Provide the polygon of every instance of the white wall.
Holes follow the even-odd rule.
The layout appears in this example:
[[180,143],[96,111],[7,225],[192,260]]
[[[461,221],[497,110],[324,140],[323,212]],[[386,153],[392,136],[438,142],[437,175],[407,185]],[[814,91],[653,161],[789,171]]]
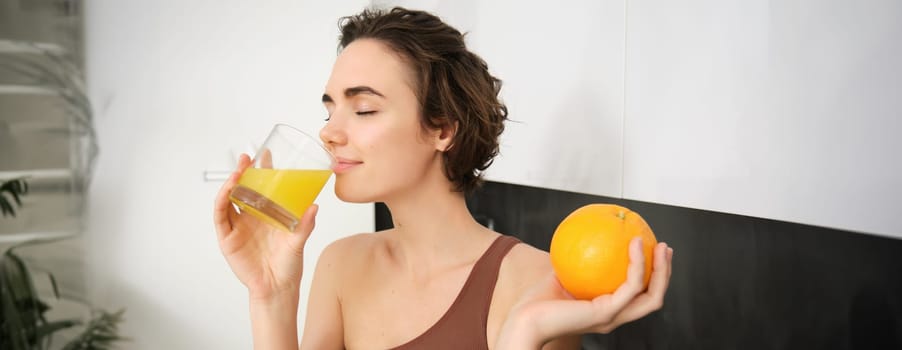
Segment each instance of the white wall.
[[855,1],[819,0],[780,2],[701,0],[684,1],[634,0],[628,5],[624,179],[624,198],[754,216],[902,238],[902,219],[898,214],[902,188],[902,84],[902,2],[890,0]]
[[468,44],[488,61],[490,69],[506,82],[502,93],[513,119],[502,137],[501,154],[486,176],[491,180],[781,220],[902,238],[902,223],[895,205],[902,196],[902,146],[897,135],[902,134],[902,68],[902,3],[891,0],[847,1],[838,0],[764,1],[563,0],[550,3],[517,1],[375,0],[381,6],[402,5],[433,11],[464,31],[469,31]]
[[[127,308],[123,333],[133,339],[127,349],[248,349],[251,343],[246,291],[231,273],[218,249],[211,221],[212,202],[220,182],[202,182],[203,170],[232,170],[237,153],[250,150],[250,144],[261,141],[273,123],[286,122],[315,133],[323,124],[324,112],[319,100],[336,54],[337,17],[358,12],[367,2],[275,1],[269,3],[230,1],[85,1],[87,72],[90,95],[95,104],[100,152],[90,193],[89,223],[86,235],[90,295],[97,305],[108,309]],[[340,203],[331,191],[331,182],[318,200],[321,206],[316,229],[308,244],[303,290],[307,290],[317,254],[328,242],[345,235],[373,230],[373,206]],[[305,314],[303,300],[299,315]]]
[[492,73],[503,81],[501,96],[509,109],[510,120],[500,141],[500,154],[485,175],[488,180],[591,194],[619,197],[622,191],[624,38],[624,0],[558,0],[553,5],[539,1],[498,0],[488,1],[464,0],[383,0],[373,2],[384,7],[398,5],[433,12],[461,31],[468,33],[466,38],[469,48],[486,60]]

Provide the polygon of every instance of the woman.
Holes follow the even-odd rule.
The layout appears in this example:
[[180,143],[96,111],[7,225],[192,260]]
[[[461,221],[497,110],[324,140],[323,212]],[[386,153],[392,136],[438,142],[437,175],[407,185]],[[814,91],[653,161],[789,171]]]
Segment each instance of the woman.
[[578,349],[580,333],[606,332],[660,308],[669,280],[672,250],[662,242],[654,249],[654,270],[648,290],[642,288],[643,262],[637,241],[632,242],[629,280],[614,293],[590,301],[574,301],[555,280],[547,253],[480,226],[470,215],[463,194],[476,187],[498,150],[498,139],[508,112],[498,98],[501,82],[489,74],[486,63],[465,48],[462,34],[428,13],[397,8],[387,11],[367,11],[341,20],[340,52],[322,98],[329,115],[320,135],[325,146],[337,157],[335,194],[347,202],[385,202],[392,214],[395,228],[380,232],[354,235],[332,243],[322,252],[314,273],[302,341],[298,344],[296,320],[304,243],[313,229],[317,206],[308,209],[295,233],[280,231],[232,209],[227,196],[251,160],[243,155],[236,170],[222,188],[216,200],[214,218],[222,252],[239,280],[248,288],[255,349],[403,349]]

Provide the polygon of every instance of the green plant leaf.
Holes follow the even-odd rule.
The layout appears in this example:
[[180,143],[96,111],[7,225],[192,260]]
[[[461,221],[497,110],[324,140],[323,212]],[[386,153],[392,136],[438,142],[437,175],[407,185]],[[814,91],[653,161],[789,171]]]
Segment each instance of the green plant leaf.
[[6,267],[5,259],[3,259],[2,266],[0,266],[0,300],[0,308],[3,318],[0,322],[0,349],[21,350],[28,350],[28,338],[18,309],[16,303],[15,297],[9,285],[9,273]]
[[[4,217],[8,215],[15,217],[16,213],[16,207],[22,207],[21,196],[22,196],[28,193],[28,185],[25,177],[6,180],[0,184],[0,210]],[[8,201],[10,196],[14,202]]]
[[37,334],[37,329],[47,324],[44,314],[50,307],[42,302],[37,294],[33,281],[24,261],[11,248],[4,253],[0,262],[0,272],[2,276],[0,280],[0,289],[2,289],[4,319],[10,322],[4,322],[3,333],[14,342],[11,346],[17,346],[24,341],[25,345],[33,347],[38,345],[42,339]]
[[88,325],[82,332],[79,337],[68,343],[62,350],[93,350],[112,349],[116,342],[125,341],[130,339],[118,335],[118,324],[123,321],[123,315],[125,310],[122,309],[116,312],[111,313],[101,310],[94,313],[95,315]]
[[14,271],[18,272],[20,276],[20,283],[13,286],[19,286],[19,301],[26,305],[22,307],[27,307],[37,312],[38,318],[46,322],[43,316],[43,312],[50,308],[42,302],[41,302],[31,274],[22,258],[13,252],[15,248],[12,248],[4,254],[5,261],[11,263],[10,265],[14,266]]
[[58,321],[50,322],[41,326],[37,328],[35,332],[37,339],[43,339],[50,336],[55,332],[64,329],[70,328],[77,325],[81,324],[80,320],[71,319],[73,320],[62,320]]
[[54,275],[48,272],[48,276],[51,283],[53,294],[54,292],[54,297],[58,300],[60,297],[60,293],[58,288],[58,284]]
[[15,217],[15,209],[0,193],[0,210],[2,210],[2,213],[4,217],[8,215]]

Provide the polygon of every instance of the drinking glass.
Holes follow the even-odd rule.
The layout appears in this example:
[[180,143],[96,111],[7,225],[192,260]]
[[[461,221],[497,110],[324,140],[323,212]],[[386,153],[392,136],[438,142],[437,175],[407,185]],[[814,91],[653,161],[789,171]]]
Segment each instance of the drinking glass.
[[252,165],[246,169],[230,194],[230,200],[239,207],[239,211],[249,213],[266,222],[289,231],[294,231],[307,208],[312,204],[332,174],[333,157],[317,139],[295,128],[285,124],[276,124],[255,155]]

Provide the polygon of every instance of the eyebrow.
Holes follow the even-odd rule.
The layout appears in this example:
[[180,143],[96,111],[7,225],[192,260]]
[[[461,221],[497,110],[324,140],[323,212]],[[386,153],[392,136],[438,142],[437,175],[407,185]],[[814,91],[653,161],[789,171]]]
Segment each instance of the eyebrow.
[[[349,98],[358,95],[362,94],[366,94],[378,96],[384,98],[384,95],[378,91],[368,86],[356,86],[345,89],[344,93],[345,97]],[[328,103],[334,102],[331,96],[327,94],[322,94],[322,102],[325,103],[330,102]]]

